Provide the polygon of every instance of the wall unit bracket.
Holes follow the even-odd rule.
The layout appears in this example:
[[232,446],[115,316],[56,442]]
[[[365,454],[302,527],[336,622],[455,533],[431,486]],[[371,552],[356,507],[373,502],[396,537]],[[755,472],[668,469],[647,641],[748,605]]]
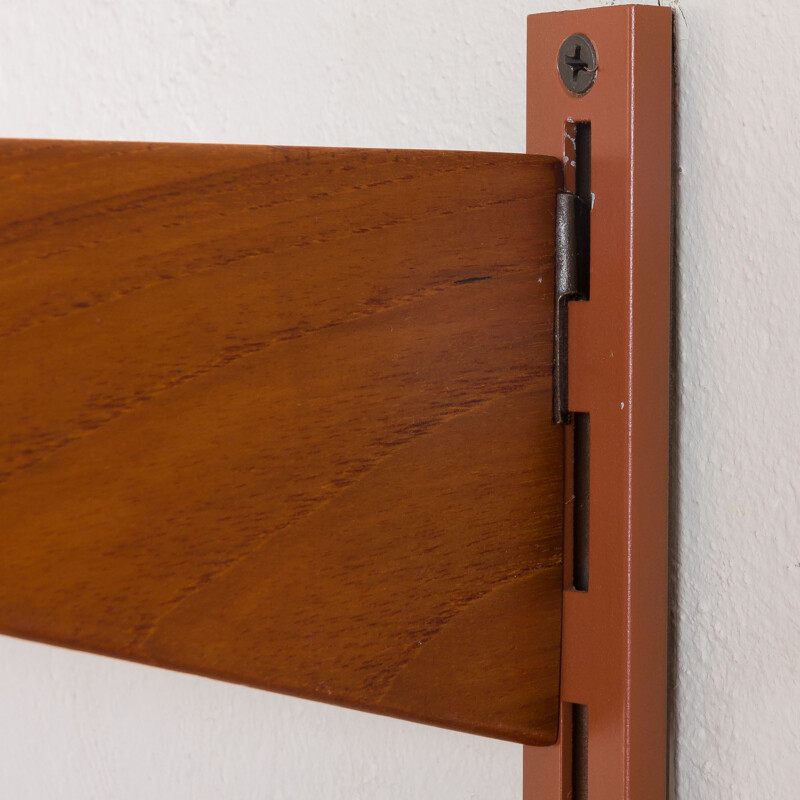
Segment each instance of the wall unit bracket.
[[555,273],[553,366],[553,420],[555,424],[567,424],[571,422],[568,397],[568,305],[569,301],[588,300],[589,234],[588,218],[590,209],[577,194],[561,191],[556,198]]

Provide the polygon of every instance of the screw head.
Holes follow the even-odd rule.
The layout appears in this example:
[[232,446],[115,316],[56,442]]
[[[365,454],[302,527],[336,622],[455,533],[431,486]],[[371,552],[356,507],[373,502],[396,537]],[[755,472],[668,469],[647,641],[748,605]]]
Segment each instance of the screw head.
[[572,93],[576,95],[582,95],[589,91],[594,83],[597,73],[597,60],[595,48],[590,40],[584,34],[573,34],[563,41],[558,56],[558,70],[565,87]]

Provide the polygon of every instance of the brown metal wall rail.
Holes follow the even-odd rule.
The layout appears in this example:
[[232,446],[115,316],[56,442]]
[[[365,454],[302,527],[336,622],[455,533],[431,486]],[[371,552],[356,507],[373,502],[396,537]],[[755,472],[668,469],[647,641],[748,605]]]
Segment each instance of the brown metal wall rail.
[[[574,439],[589,436],[588,513],[588,574],[578,579],[571,526],[573,503],[567,498],[563,640],[561,733],[555,747],[525,748],[525,799],[662,800],[666,794],[666,702],[668,418],[671,170],[671,12],[667,8],[632,6],[530,16],[528,46],[528,151],[553,155],[565,161],[568,188],[576,188],[574,139],[577,124],[591,124],[591,243],[589,301],[570,303],[568,327],[569,409],[588,416],[588,425],[574,431]],[[562,42],[576,32],[589,37],[597,52],[597,71],[593,87],[581,97],[567,91],[557,72],[557,55]],[[585,592],[574,588],[588,579]]]

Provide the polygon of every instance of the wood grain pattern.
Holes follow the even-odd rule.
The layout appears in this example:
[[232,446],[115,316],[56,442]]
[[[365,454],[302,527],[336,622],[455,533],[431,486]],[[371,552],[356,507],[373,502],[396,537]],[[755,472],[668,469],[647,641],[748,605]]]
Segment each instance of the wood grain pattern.
[[560,169],[556,160],[523,155],[217,146],[0,141],[0,482],[0,630],[10,634],[528,743],[553,742],[557,727],[561,599],[562,439],[549,420],[551,381],[553,210]]

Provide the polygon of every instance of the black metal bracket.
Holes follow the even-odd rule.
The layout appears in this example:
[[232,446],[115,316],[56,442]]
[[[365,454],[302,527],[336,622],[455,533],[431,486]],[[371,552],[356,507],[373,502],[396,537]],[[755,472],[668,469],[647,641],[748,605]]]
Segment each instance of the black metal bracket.
[[558,192],[556,199],[555,270],[553,373],[553,422],[557,424],[570,424],[571,418],[568,402],[568,301],[588,300],[589,272],[589,207],[578,195],[568,192]]

